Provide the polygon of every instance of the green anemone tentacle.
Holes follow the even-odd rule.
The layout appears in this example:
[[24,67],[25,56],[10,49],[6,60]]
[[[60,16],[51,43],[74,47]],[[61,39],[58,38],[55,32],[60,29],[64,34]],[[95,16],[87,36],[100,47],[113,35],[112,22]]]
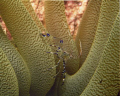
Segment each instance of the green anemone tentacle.
[[[80,24],[76,37],[75,41],[79,52],[81,51],[80,64],[81,65],[83,64],[87,56],[88,55],[93,42],[97,28],[98,24],[99,17],[100,13],[100,9],[102,1],[103,0],[90,0],[85,11],[85,13],[84,13],[81,21]],[[81,46],[80,44],[81,41]]]
[[1,48],[0,49],[0,96],[19,96],[19,90],[17,78],[15,74],[14,70],[11,65],[9,61]]
[[19,96],[29,96],[29,92],[30,88],[31,80],[30,74],[26,63],[23,59],[19,52],[17,50],[11,43],[8,39],[7,37],[3,32],[1,26],[0,27],[0,48],[2,48],[2,49],[6,55],[12,66],[16,74],[18,82],[19,88]]
[[34,95],[43,96],[47,93],[50,89],[54,82],[54,80],[53,76],[54,76],[56,71],[55,68],[51,70],[48,70],[48,68],[53,67],[55,64],[54,57],[52,54],[48,54],[47,52],[51,52],[51,49],[49,45],[45,44],[40,36],[40,31],[38,27],[34,21],[24,5],[21,1],[22,0],[15,0],[11,1],[7,0],[3,0],[1,1],[0,2],[1,6],[0,7],[0,13],[7,26],[7,27],[11,33],[17,46],[19,51],[23,58],[25,60],[30,71],[31,78],[31,82],[30,93]]
[[[100,15],[98,23],[98,25],[94,40],[92,44],[92,46],[86,59],[82,66],[77,73],[71,76],[69,75],[66,76],[65,84],[64,85],[59,87],[59,91],[58,91],[60,96],[79,96],[83,91],[86,87],[89,82],[89,81],[94,74],[95,71],[99,63],[99,61],[102,55],[103,51],[105,47],[110,34],[110,32],[112,28],[114,22],[119,11],[119,2],[117,0],[115,1],[103,0],[102,3],[100,11]],[[62,79],[61,82],[62,84]]]
[[89,96],[87,95],[94,96],[117,96],[118,92],[120,88],[120,84],[119,71],[119,42],[120,38],[119,40],[120,34],[120,13],[118,13],[118,15],[116,19],[112,29],[110,33],[111,33],[109,37],[109,39],[102,56],[100,60],[99,64],[94,74],[86,88],[80,96]]

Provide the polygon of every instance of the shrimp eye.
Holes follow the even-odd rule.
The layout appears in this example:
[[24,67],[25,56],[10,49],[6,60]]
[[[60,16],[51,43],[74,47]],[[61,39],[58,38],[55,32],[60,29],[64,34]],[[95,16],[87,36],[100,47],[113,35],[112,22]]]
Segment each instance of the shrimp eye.
[[47,34],[48,38],[50,35],[48,32]]
[[46,35],[42,34],[42,36],[46,37]]
[[63,40],[60,40],[60,43],[63,43]]
[[60,47],[57,48],[60,49]]

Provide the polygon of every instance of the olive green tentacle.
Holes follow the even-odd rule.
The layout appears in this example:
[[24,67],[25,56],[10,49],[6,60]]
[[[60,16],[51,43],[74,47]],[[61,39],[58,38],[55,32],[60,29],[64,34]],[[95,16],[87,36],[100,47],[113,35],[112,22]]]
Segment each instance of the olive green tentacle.
[[45,10],[45,15],[46,27],[50,34],[55,37],[59,38],[63,40],[63,44],[60,45],[58,40],[58,42],[56,42],[56,46],[58,44],[59,46],[63,48],[64,51],[66,51],[71,54],[72,58],[71,57],[68,61],[67,59],[66,69],[69,75],[70,74],[74,74],[79,68],[79,54],[74,41],[73,40],[71,35],[70,34],[70,33],[67,22],[65,14],[64,2],[62,1],[46,1],[44,2]]
[[116,17],[119,10],[119,2],[116,0],[117,1],[103,0],[102,2],[99,20],[98,23],[97,31],[92,46],[88,55],[85,61],[80,69],[77,73],[72,76],[67,75],[66,78],[65,82],[63,86],[60,86],[59,92],[58,90],[60,96],[79,96],[83,91],[89,82],[89,81],[94,74],[95,71],[99,63],[99,61],[101,57],[105,46],[109,36],[110,32],[112,28],[113,22],[114,22]]
[[[78,33],[77,33],[75,41],[79,52],[82,51],[80,61],[80,65],[82,65],[86,58],[89,52],[93,42],[97,28],[98,21],[100,12],[100,8],[101,6],[102,0],[90,0],[90,2],[88,4],[84,14],[83,13],[83,17],[81,21],[80,20],[80,25],[78,31]],[[80,47],[80,43],[81,41],[81,45]]]
[[55,69],[49,70],[47,69],[54,66],[55,64],[54,57],[52,54],[48,54],[47,52],[51,52],[51,47],[44,43],[43,42],[39,34],[40,32],[39,28],[38,27],[33,20],[24,5],[20,0],[11,0],[13,1],[7,0],[2,0],[0,3],[1,4],[0,9],[1,15],[13,37],[18,48],[20,53],[26,62],[30,71],[31,79],[31,91],[30,91],[32,95],[43,96],[46,94],[53,84],[54,83],[54,79],[53,76],[54,76],[56,71]]
[[119,71],[119,46],[120,26],[120,14],[119,14],[116,19],[116,22],[115,22],[109,38],[109,40],[105,48],[104,52],[102,56],[99,64],[94,74],[94,75],[90,81],[86,88],[80,96],[117,96],[118,92],[120,88],[120,84]]
[[34,11],[34,10],[30,2],[30,0],[22,0],[22,2],[25,6],[27,10],[31,16],[33,20],[36,24],[38,27],[40,31],[39,31],[42,38],[43,42],[50,45],[51,44],[53,44],[53,36],[50,34],[49,38],[44,38],[46,37],[42,36],[43,33],[47,34],[45,33],[49,33],[43,25],[41,21],[39,19]]
[[30,2],[30,0],[21,0],[22,2],[25,6],[32,18],[40,30],[40,32],[46,32],[46,30],[43,25],[41,21],[39,19],[35,13],[33,8]]
[[19,88],[19,96],[29,96],[30,85],[31,83],[31,79],[29,71],[27,65],[19,53],[16,49],[11,43],[5,35],[2,30],[1,25],[0,27],[0,48],[2,48],[2,49],[6,55],[12,66],[16,74],[18,82]]
[[19,96],[19,91],[17,78],[15,74],[14,70],[11,65],[9,61],[1,48],[0,49],[0,96]]

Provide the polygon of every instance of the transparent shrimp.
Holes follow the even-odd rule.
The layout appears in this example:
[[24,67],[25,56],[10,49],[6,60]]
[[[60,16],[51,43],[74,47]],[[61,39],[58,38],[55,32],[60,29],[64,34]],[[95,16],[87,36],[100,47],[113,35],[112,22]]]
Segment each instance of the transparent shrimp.
[[[56,65],[52,67],[47,69],[48,70],[50,70],[59,66],[61,61],[62,63],[62,68],[63,66],[62,75],[63,80],[62,85],[63,85],[65,80],[66,74],[66,63],[68,59],[72,58],[72,55],[68,53],[68,52],[63,50],[60,46],[62,46],[63,42],[64,43],[62,39],[55,37],[53,37],[53,43],[51,40],[51,42],[49,41],[51,43],[49,43],[51,47],[52,50],[53,48],[53,52],[46,52],[48,53],[55,54],[57,56],[58,60],[57,64]],[[39,34],[42,35],[44,37],[46,37],[46,39],[50,37],[50,34],[48,33],[44,33],[46,34]],[[60,72],[61,67],[60,65],[59,72],[52,78],[55,78]],[[57,41],[59,42],[57,44],[55,43]],[[55,41],[54,43],[54,39]]]

